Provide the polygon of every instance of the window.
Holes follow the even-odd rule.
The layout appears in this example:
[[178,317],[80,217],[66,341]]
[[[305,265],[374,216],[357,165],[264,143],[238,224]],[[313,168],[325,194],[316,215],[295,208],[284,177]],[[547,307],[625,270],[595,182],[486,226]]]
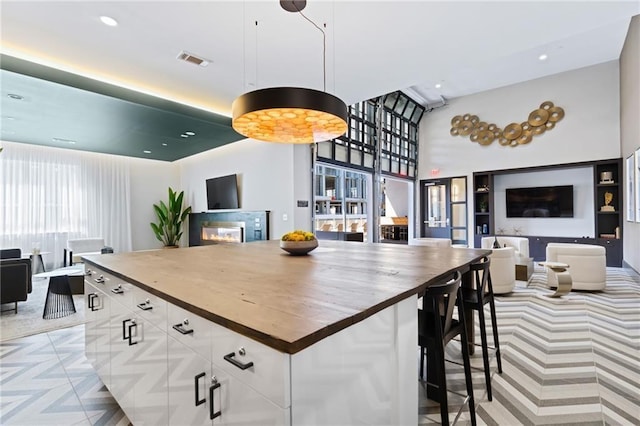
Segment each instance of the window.
[[374,99],[361,102],[349,106],[348,129],[345,135],[339,138],[318,144],[318,157],[321,161],[347,167],[373,172],[378,151],[380,155],[380,169],[382,173],[411,180],[415,179],[417,171],[418,139],[418,126],[425,109],[402,92],[398,91],[382,97],[382,132],[378,142],[377,133],[378,124],[377,113],[378,100]]
[[351,170],[347,170],[323,165],[316,165],[315,198],[315,222],[314,226],[316,231],[335,232],[362,232],[366,242],[367,197],[369,192],[368,185],[369,178],[367,174]]

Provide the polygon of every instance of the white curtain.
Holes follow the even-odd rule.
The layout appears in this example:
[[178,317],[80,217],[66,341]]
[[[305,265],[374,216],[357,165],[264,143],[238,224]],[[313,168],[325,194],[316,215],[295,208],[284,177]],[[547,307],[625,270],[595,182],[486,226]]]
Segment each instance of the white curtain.
[[112,247],[115,252],[131,251],[130,190],[130,165],[129,158],[25,144],[2,142],[3,150],[0,154],[0,248],[21,248],[24,254],[31,253],[35,246],[41,250],[47,269],[61,266],[67,239],[78,238],[103,237],[106,245]]

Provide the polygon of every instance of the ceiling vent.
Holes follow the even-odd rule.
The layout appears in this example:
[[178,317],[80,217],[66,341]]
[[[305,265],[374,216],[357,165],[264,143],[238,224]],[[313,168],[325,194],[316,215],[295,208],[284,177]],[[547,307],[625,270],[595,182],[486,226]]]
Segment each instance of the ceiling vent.
[[185,61],[199,66],[204,67],[208,66],[211,61],[201,57],[199,57],[195,55],[185,51],[181,51],[177,57],[177,59]]

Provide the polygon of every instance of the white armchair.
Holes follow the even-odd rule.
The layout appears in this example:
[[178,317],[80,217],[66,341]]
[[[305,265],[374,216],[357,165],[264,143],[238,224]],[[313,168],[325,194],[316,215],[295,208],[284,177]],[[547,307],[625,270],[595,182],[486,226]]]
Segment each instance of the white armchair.
[[513,247],[505,247],[497,249],[492,249],[490,270],[493,290],[495,294],[511,293],[515,287],[516,276],[515,275],[515,251]]
[[74,263],[78,263],[82,261],[81,257],[86,255],[101,254],[102,250],[105,247],[104,238],[81,238],[79,239],[69,239],[67,242],[67,248],[64,249],[64,266],[67,266],[67,260],[69,265],[73,265]]
[[495,237],[483,237],[481,240],[481,248],[492,249],[494,241],[496,237],[501,248],[506,247],[510,247],[514,248],[514,253],[517,263],[522,264],[529,256],[529,242],[528,238],[522,237],[500,236]]
[[[546,249],[546,261],[551,262],[561,262],[569,265],[568,271],[572,279],[572,289],[579,290],[603,290],[606,286],[606,251],[604,247],[596,245],[565,243],[548,243]],[[548,285],[551,287],[558,287],[556,274],[548,269],[547,274]]]

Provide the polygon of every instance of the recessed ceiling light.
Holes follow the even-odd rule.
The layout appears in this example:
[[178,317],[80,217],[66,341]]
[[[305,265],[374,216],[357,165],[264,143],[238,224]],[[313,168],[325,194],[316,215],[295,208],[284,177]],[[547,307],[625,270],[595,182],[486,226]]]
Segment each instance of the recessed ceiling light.
[[442,87],[443,86],[439,83],[437,83],[436,85],[435,83],[435,88],[438,89]]
[[542,54],[537,58],[541,61],[545,61],[548,57],[547,54]]
[[187,138],[190,136],[188,135],[183,133],[184,134],[179,135],[183,138]]
[[185,134],[189,136],[194,136],[195,134],[194,132],[190,131],[186,131]]
[[149,150],[144,150],[143,153],[147,154],[151,154],[151,151]]
[[11,116],[5,116],[7,117],[2,117],[5,119],[9,121],[14,121],[15,119],[15,117]]
[[9,93],[7,96],[12,99],[17,100],[22,100],[24,99],[23,96],[17,94]]
[[76,141],[63,138],[58,138],[54,137],[53,139],[52,137],[52,141],[60,143],[76,144]]
[[162,146],[168,146],[168,144],[166,143],[162,143]]
[[107,16],[101,16],[100,19],[102,23],[108,26],[114,27],[118,25],[118,23],[114,18]]

